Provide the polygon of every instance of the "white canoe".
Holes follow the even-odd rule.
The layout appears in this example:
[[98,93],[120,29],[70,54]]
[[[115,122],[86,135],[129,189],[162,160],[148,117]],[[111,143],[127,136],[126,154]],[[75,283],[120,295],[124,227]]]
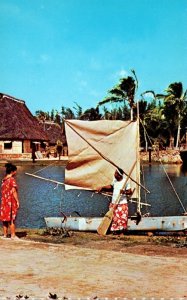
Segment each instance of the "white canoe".
[[[183,231],[187,230],[187,216],[166,216],[162,217],[142,217],[142,218],[138,225],[136,225],[136,221],[129,219],[128,222],[128,231]],[[62,217],[46,217],[45,220],[47,228],[65,228],[69,230],[78,231],[85,231],[96,232],[98,227],[102,221],[102,217],[67,217],[66,220]]]

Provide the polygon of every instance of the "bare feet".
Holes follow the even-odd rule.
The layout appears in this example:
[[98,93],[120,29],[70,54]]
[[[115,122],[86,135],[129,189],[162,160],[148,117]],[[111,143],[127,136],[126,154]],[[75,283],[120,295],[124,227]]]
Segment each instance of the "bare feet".
[[11,236],[11,240],[19,240],[19,238],[15,235],[16,236]]

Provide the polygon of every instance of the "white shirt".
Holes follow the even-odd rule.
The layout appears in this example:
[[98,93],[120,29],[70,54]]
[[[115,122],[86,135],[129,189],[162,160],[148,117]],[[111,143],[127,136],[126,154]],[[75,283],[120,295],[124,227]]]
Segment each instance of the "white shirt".
[[[124,191],[130,189],[130,185],[128,182],[125,187],[123,187],[126,180],[126,176],[120,181],[116,181],[118,180],[114,177],[112,184],[113,188],[112,204],[113,203],[114,205],[120,193],[120,189],[121,190],[123,189]],[[125,194],[121,194],[123,195],[120,195],[120,199],[118,203],[119,204],[126,204],[127,202],[127,198]]]

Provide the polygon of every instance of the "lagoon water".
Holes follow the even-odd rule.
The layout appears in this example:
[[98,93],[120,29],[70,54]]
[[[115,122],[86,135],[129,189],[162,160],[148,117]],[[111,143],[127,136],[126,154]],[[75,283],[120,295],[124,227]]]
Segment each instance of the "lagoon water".
[[[45,167],[33,165],[29,166],[18,166],[18,170],[16,178],[19,188],[20,207],[16,222],[16,226],[20,228],[41,228],[45,227],[44,217],[51,216],[62,216],[62,212],[68,215],[77,215],[77,213],[83,216],[102,216],[107,212],[110,200],[110,198],[87,191],[71,190],[66,191],[63,185],[60,185],[32,177],[25,174],[26,172],[30,173],[34,173],[39,176],[52,179],[60,182],[64,182],[64,173],[65,167],[52,165]],[[146,194],[142,190],[142,202],[150,203],[152,207],[142,206],[142,213],[149,213],[153,216],[181,215],[184,212],[183,205],[187,211],[187,170],[184,170],[182,166],[178,165],[163,165],[178,195],[182,202],[181,204],[174,192],[164,171],[161,165],[144,165],[143,168],[144,180],[143,184],[152,193],[144,195]],[[135,203],[129,203],[130,214],[135,212]],[[1,165],[0,170],[0,179],[2,179],[4,173],[4,169]]]

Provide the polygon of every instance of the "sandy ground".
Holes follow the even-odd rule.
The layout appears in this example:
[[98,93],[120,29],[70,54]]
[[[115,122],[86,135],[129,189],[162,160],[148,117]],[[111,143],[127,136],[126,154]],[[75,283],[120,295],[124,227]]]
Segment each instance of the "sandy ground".
[[[117,298],[139,299],[144,297],[148,299],[153,298],[176,298],[187,299],[187,247],[176,247],[176,239],[170,238],[166,238],[163,243],[163,237],[158,238],[123,236],[115,236],[100,237],[96,234],[76,233],[71,233],[67,236],[63,235],[59,236],[51,236],[36,234],[29,235],[22,232],[22,236],[19,241],[6,240],[0,239],[0,297],[19,299],[22,295],[22,299],[35,297],[36,298],[48,298],[49,294],[63,299],[108,298],[112,299]],[[182,243],[186,241],[186,237],[178,238]]]

